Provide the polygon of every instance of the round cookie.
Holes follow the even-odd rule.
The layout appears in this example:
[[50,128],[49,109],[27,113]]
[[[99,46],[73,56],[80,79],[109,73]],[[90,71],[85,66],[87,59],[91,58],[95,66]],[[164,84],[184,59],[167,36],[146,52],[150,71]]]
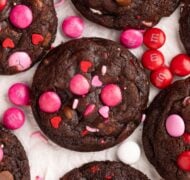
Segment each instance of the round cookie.
[[76,168],[69,172],[63,177],[59,180],[75,180],[88,179],[92,180],[103,179],[108,180],[112,179],[117,180],[148,180],[148,177],[138,170],[131,167],[120,162],[112,161],[101,161],[99,162],[93,162],[86,164],[79,168]]
[[181,7],[180,19],[179,24],[180,22],[180,36],[183,44],[185,48],[188,55],[190,55],[190,2],[189,2],[186,0],[182,1],[184,2]]
[[159,20],[163,17],[169,16],[177,7],[179,4],[179,0],[153,0],[155,1],[149,0],[103,0],[99,1],[95,0],[72,0],[73,3],[78,10],[88,19],[106,27],[120,30],[124,28],[129,28],[144,29],[149,28],[157,24]]
[[32,109],[37,122],[44,133],[53,141],[63,147],[78,151],[96,151],[111,147],[128,137],[135,129],[141,121],[142,112],[146,107],[149,91],[149,85],[147,77],[142,67],[137,60],[127,49],[115,42],[109,40],[98,38],[85,38],[71,41],[54,48],[43,60],[36,71],[33,81],[32,88]]
[[23,147],[17,138],[7,130],[0,126],[0,172],[0,179],[3,180],[30,180],[30,176],[29,165],[27,157]]
[[146,112],[147,116],[144,123],[143,134],[143,142],[145,153],[150,162],[154,165],[156,169],[159,173],[164,179],[181,180],[190,180],[190,152],[190,133],[190,78],[188,78],[184,80],[177,81],[169,87],[161,91],[155,98]]
[[50,47],[52,42],[54,41],[57,28],[57,20],[56,13],[54,7],[53,0],[11,0],[7,1],[1,1],[6,3],[4,6],[0,5],[0,60],[0,74],[5,75],[15,74],[24,71],[28,69],[43,57],[43,56]]

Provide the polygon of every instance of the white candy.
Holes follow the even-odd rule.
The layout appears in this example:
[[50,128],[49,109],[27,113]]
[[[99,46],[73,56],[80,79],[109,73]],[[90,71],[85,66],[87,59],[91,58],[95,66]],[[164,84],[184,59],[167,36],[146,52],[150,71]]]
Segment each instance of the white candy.
[[139,160],[141,153],[141,151],[139,145],[137,143],[130,141],[126,142],[125,142],[121,144],[119,148],[118,147],[117,155],[120,160],[121,161],[126,164],[133,164]]

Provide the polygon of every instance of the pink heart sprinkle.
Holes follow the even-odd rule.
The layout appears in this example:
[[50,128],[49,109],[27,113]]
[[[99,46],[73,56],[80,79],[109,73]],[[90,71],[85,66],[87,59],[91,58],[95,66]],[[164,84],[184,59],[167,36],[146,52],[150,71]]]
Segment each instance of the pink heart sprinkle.
[[104,106],[100,108],[99,111],[100,115],[104,117],[104,118],[108,118],[109,116],[109,107],[108,106]]
[[97,76],[97,75],[93,77],[92,82],[92,86],[97,87],[103,86],[101,85],[103,84],[102,81],[100,81],[99,76]]

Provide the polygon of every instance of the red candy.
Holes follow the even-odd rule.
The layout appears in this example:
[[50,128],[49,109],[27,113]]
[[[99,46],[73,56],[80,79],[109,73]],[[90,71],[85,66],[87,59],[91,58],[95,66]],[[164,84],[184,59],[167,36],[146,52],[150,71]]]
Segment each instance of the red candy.
[[57,128],[55,129],[59,128],[60,123],[62,119],[61,118],[60,116],[56,116],[54,117],[50,120],[52,127]]
[[70,84],[70,88],[71,92],[77,95],[84,95],[88,93],[90,89],[90,84],[89,86],[88,80],[82,75],[78,74],[76,75],[71,79]]
[[148,50],[143,54],[142,58],[142,62],[143,66],[149,70],[155,70],[161,67],[164,63],[164,57],[162,53],[160,51],[152,49],[153,50]]
[[113,107],[114,106],[119,105],[117,104],[121,103],[122,99],[122,96],[121,89],[119,88],[120,87],[114,84],[110,84],[108,85],[107,85],[102,89],[101,94],[101,98],[103,102],[105,105]]
[[81,61],[80,64],[80,68],[82,72],[87,73],[89,69],[90,68],[91,68],[93,64],[91,64],[93,63],[87,60],[83,60],[85,61]]
[[185,76],[190,74],[190,57],[186,56],[188,55],[182,54],[180,54],[175,57],[173,59],[170,65],[171,72],[176,75],[181,76]]
[[158,88],[162,89],[166,87],[171,84],[171,83],[173,79],[173,77],[172,73],[171,73],[169,68],[164,66],[165,67],[160,67],[160,68],[152,72],[150,76],[150,81],[151,79],[152,84]]
[[190,144],[190,134],[188,133],[184,133],[183,138],[183,140],[186,144]]
[[32,43],[35,45],[37,45],[43,42],[44,41],[44,37],[40,34],[32,34]]
[[161,29],[157,28],[152,28],[148,30],[147,30],[144,35],[144,43],[148,48],[153,49],[157,49],[161,47],[165,42],[166,38],[165,34]]
[[184,170],[185,171],[190,171],[190,151],[185,151],[183,152],[178,156],[177,163],[180,169]]
[[0,0],[0,11],[2,11],[5,7],[7,3],[7,0]]
[[13,39],[7,38],[3,41],[2,46],[5,48],[14,48],[15,46],[14,42],[11,40]]

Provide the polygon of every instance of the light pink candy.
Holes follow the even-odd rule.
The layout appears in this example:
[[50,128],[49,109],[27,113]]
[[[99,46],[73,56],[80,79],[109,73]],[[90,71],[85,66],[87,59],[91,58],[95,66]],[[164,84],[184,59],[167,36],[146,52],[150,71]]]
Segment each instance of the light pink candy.
[[3,150],[0,146],[0,163],[3,159],[4,153],[3,154]]
[[45,92],[40,96],[39,101],[39,106],[41,110],[48,113],[52,113],[56,112],[60,109],[61,105],[61,100],[59,96],[57,95],[58,94],[52,91],[48,91],[46,92]]
[[132,29],[128,29],[128,30],[122,32],[120,38],[121,43],[128,48],[136,48],[142,45],[143,41],[143,35],[140,31]]
[[19,128],[22,127],[25,121],[25,116],[23,111],[17,108],[10,108],[6,110],[3,116],[3,120],[2,122],[4,126],[8,129],[14,130]]
[[21,83],[16,83],[14,84],[10,87],[8,92],[8,96],[10,100],[13,104],[18,105],[24,106],[25,105],[29,105],[30,99],[30,91],[29,87],[25,84]]
[[30,26],[33,20],[33,17],[31,9],[28,6],[24,5],[15,5],[17,6],[13,7],[10,13],[10,16],[9,17],[11,22],[15,27],[19,28],[24,29]]
[[113,107],[114,106],[119,105],[117,104],[121,103],[122,99],[122,95],[120,87],[114,84],[111,84],[107,85],[102,89],[101,94],[101,98],[103,102],[105,105]]
[[8,59],[9,68],[10,67],[16,67],[18,71],[22,71],[27,69],[31,66],[32,62],[30,57],[27,53],[23,52],[16,52],[11,55],[10,56]]
[[108,118],[109,116],[109,107],[108,106],[104,106],[100,108],[99,111],[100,115],[105,118]]
[[84,116],[87,116],[91,114],[95,109],[95,104],[89,104],[86,109],[84,113]]
[[70,84],[70,88],[71,92],[77,95],[84,95],[88,93],[90,89],[90,86],[88,80],[82,75],[78,74],[76,75],[71,79]]
[[173,137],[179,137],[183,135],[185,131],[185,126],[184,121],[180,116],[176,114],[173,114],[169,116],[166,121],[166,129],[169,135]]
[[79,38],[82,34],[84,30],[84,23],[83,19],[79,18],[81,17],[75,16],[70,16],[68,17],[63,21],[62,26],[62,30],[65,35],[72,38]]
[[96,77],[95,75],[92,79],[92,84],[91,82],[92,86],[97,87],[101,87],[103,83],[102,82],[99,78],[100,77],[96,75]]

